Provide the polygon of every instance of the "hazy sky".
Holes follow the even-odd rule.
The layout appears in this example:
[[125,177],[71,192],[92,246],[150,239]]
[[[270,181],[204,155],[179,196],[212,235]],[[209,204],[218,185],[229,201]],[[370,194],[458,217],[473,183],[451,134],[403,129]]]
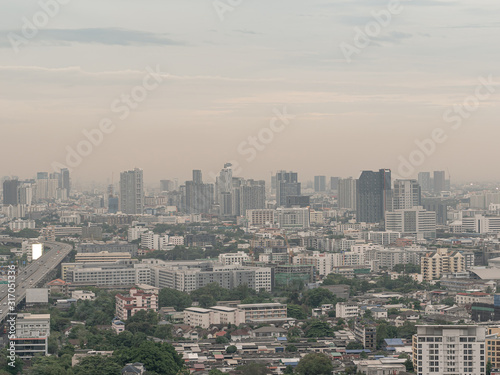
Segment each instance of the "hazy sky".
[[[491,76],[495,82],[500,82],[498,38],[500,6],[499,0],[421,0],[393,2],[390,21],[382,16],[376,25],[373,13],[387,14],[390,1],[262,0],[66,0],[46,17],[37,1],[0,0],[0,122],[1,126],[0,175],[34,176],[37,171],[50,171],[54,162],[65,163],[69,147],[75,150],[86,138],[81,131],[97,129],[104,118],[112,121],[112,130],[71,170],[75,181],[104,181],[124,170],[141,167],[148,182],[177,177],[182,181],[189,177],[191,169],[202,169],[206,180],[229,160],[239,163],[241,177],[268,178],[272,170],[294,169],[303,180],[317,175],[358,177],[362,169],[390,168],[396,173],[401,170],[400,156],[407,159],[416,148],[415,141],[430,138],[433,131],[447,139],[421,160],[415,155],[414,172],[438,169],[449,170],[453,180],[498,180],[500,84],[480,88],[480,98],[476,101],[479,78]],[[132,91],[142,100],[126,117],[124,108],[116,103]],[[469,108],[457,117],[449,111],[469,97]],[[253,146],[241,142],[259,134],[270,143]],[[148,76],[147,67],[161,70],[160,83]],[[367,27],[371,34],[367,47],[357,31]],[[33,21],[39,32],[25,28],[23,36],[23,18]],[[357,48],[348,62],[340,46]],[[285,109],[292,117],[285,123],[274,117]],[[145,78],[150,90],[141,89]]]

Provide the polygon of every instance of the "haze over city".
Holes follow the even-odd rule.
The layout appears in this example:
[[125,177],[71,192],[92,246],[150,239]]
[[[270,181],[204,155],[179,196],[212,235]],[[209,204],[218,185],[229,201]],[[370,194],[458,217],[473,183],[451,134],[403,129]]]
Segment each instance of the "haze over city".
[[[388,8],[388,1],[244,1],[232,7],[220,8],[212,1],[144,1],[103,1],[67,2],[32,36],[23,34],[26,19],[32,23],[40,5],[11,2],[2,11],[0,50],[0,99],[2,138],[0,175],[17,175],[28,179],[41,170],[52,171],[54,162],[66,164],[67,146],[75,150],[80,142],[87,139],[81,132],[98,128],[101,119],[112,118],[114,128],[72,171],[73,180],[109,182],[112,174],[135,167],[143,168],[147,184],[166,178],[189,179],[192,168],[215,174],[229,160],[240,164],[242,177],[268,179],[272,171],[294,169],[306,180],[318,174],[358,177],[361,170],[388,168],[395,174],[413,150],[419,150],[415,142],[430,138],[434,129],[443,129],[445,140],[406,177],[416,177],[421,170],[448,170],[454,181],[497,180],[490,172],[496,168],[499,111],[497,30],[498,1],[454,1],[438,0],[394,2],[390,20],[380,18],[365,47],[360,33]],[[137,103],[130,103],[130,114],[120,111],[116,99],[123,106],[122,97],[141,84],[149,69],[162,71],[161,82]],[[269,142],[256,147],[242,144],[269,127],[278,110],[294,116],[279,132],[267,133]],[[460,127],[456,125],[457,108],[481,86],[483,95],[477,106],[469,101],[470,110],[462,110]],[[480,83],[490,78],[489,88]]]

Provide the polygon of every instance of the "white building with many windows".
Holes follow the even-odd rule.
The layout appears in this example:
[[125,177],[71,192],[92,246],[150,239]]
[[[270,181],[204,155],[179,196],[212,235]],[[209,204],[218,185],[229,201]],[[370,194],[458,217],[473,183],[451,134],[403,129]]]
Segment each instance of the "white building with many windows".
[[486,360],[485,347],[486,327],[462,325],[422,325],[417,327],[417,334],[413,336],[413,364],[417,375],[441,374],[466,375],[486,375]]

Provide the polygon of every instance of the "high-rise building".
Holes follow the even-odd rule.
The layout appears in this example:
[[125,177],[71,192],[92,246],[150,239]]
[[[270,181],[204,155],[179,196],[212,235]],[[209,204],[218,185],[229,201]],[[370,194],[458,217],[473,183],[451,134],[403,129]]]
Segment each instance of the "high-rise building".
[[400,232],[405,236],[414,236],[418,239],[428,238],[432,239],[436,237],[436,214],[432,211],[426,211],[420,206],[407,209],[400,209],[390,212],[386,212],[385,217],[385,230],[388,231]]
[[160,191],[173,191],[174,189],[174,182],[170,180],[160,180]]
[[388,169],[381,169],[377,172],[369,171],[363,171],[357,181],[356,192],[357,197],[356,202],[357,222],[377,223],[383,221],[385,212],[387,211],[391,204],[392,193],[391,184],[391,171]]
[[29,206],[32,204],[33,200],[33,187],[31,183],[27,182],[22,182],[18,189],[18,200],[19,204]]
[[242,185],[235,189],[235,195],[239,201],[238,210],[233,213],[237,216],[245,216],[248,209],[265,209],[265,181],[261,180],[257,181],[253,180],[245,180]]
[[3,182],[3,204],[6,205],[17,205],[19,202],[18,189],[19,185],[19,181],[17,180],[7,180]]
[[413,363],[416,374],[422,375],[433,374],[476,375],[486,375],[486,369],[485,341],[486,335],[486,327],[467,325],[421,325],[417,327],[417,332],[413,337]]
[[325,192],[326,190],[326,176],[315,176],[314,179],[314,191],[317,192]]
[[192,175],[193,173],[193,182],[196,184],[201,184],[203,183],[202,178],[202,171],[200,170],[193,170]]
[[48,172],[37,172],[37,176],[36,178],[37,180],[48,179],[49,177],[49,176]]
[[120,211],[126,214],[143,214],[144,208],[144,196],[143,173],[141,169],[137,168],[133,170],[122,172],[120,176]]
[[416,180],[396,180],[394,183],[394,188],[392,196],[392,210],[405,209],[409,209],[421,205],[421,188]]
[[330,189],[331,191],[335,191],[339,189],[338,188],[339,177],[331,177],[330,180]]
[[276,199],[278,207],[282,206],[286,206],[288,196],[297,196],[301,195],[301,183],[298,182],[298,174],[295,172],[278,171],[276,175]]
[[204,184],[202,178],[201,171],[197,170],[193,170],[193,181],[186,181],[185,186],[180,188],[184,193],[183,211],[190,214],[193,213],[199,214],[200,213],[208,213],[211,211],[214,200],[214,184]]
[[59,187],[65,190],[66,190],[68,196],[70,195],[71,187],[70,171],[66,168],[60,170],[60,185]]
[[356,210],[356,185],[357,181],[351,177],[345,179],[338,179],[338,207],[354,211]]
[[441,192],[446,190],[446,183],[445,172],[443,171],[434,171],[433,176],[433,189],[434,193],[438,194]]
[[431,177],[430,172],[419,172],[418,175],[418,182],[421,187],[422,191],[426,191],[425,192],[433,190],[432,181]]
[[423,198],[422,201],[422,205],[425,210],[432,211],[436,212],[436,225],[447,225],[447,203],[439,198]]

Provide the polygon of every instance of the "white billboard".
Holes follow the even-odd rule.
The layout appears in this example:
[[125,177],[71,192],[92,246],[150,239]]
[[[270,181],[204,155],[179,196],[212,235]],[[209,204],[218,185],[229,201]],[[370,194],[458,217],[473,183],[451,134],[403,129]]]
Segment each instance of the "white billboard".
[[43,244],[32,244],[32,260],[35,260],[41,257],[43,252]]

